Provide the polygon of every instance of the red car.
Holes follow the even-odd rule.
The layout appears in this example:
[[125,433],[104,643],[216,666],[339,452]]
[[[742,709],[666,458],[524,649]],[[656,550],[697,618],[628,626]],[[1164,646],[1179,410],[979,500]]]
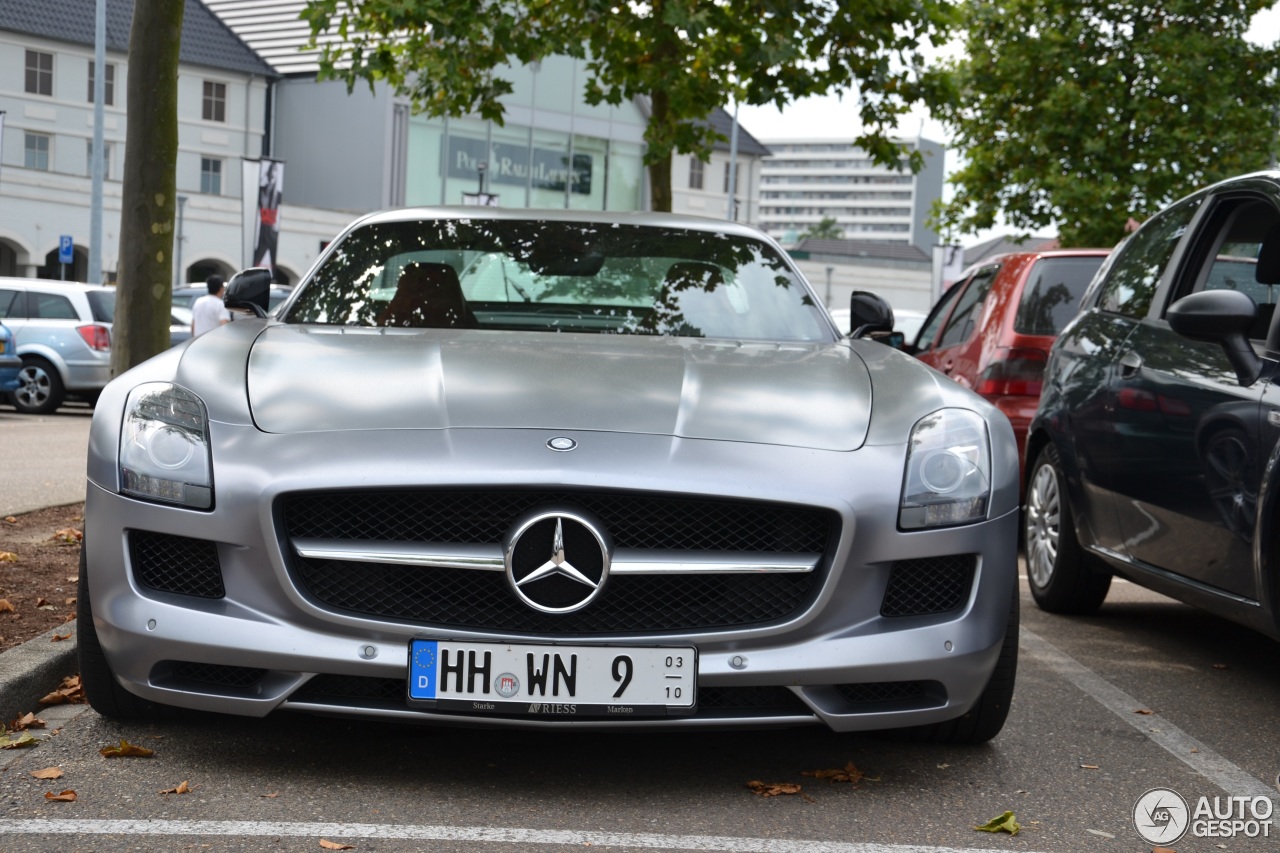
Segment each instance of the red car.
[[907,350],[948,377],[984,396],[1006,414],[1013,426],[1023,468],[1027,428],[1036,410],[1049,349],[1065,324],[1076,314],[1083,293],[1110,250],[1080,249],[1007,253],[987,259],[970,268],[935,304],[914,342]]

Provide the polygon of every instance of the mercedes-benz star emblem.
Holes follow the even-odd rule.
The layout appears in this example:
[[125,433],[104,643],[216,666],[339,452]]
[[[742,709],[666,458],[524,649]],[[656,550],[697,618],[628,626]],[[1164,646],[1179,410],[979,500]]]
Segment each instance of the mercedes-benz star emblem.
[[602,526],[582,512],[567,509],[536,511],[524,517],[513,526],[506,537],[505,550],[506,573],[511,587],[517,596],[530,607],[545,613],[569,613],[583,608],[599,594],[607,578],[610,560],[611,544]]
[[577,446],[577,442],[569,437],[562,436],[558,436],[550,439],[547,443],[547,447],[554,451],[565,452],[574,450]]

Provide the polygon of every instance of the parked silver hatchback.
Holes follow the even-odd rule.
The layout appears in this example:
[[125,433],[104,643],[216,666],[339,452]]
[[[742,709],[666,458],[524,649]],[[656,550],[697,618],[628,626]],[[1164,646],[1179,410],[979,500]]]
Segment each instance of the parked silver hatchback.
[[8,394],[12,403],[20,413],[43,414],[56,410],[69,395],[93,402],[110,378],[111,325],[114,311],[115,293],[114,288],[78,283],[15,278],[0,278],[0,318],[14,334],[17,354],[22,360],[17,389]]

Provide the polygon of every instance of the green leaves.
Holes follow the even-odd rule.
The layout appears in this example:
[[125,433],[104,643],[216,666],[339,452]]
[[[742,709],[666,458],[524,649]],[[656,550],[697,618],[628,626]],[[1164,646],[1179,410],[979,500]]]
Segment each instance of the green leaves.
[[1222,178],[1266,167],[1276,153],[1280,50],[1246,43],[1242,36],[1255,12],[1271,5],[1271,0],[1178,0],[1157,4],[1142,0],[970,0],[962,8],[966,56],[939,73],[936,115],[951,128],[964,163],[952,179],[956,191],[951,201],[934,210],[941,228],[964,234],[992,226],[998,216],[1025,233],[1057,224],[1063,246],[1111,246],[1123,237],[1129,216],[1142,220],[1175,199]]

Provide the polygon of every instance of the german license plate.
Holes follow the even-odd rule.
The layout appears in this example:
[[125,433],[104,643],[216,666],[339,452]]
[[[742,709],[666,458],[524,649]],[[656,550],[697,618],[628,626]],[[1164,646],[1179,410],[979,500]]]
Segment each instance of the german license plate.
[[635,647],[486,643],[417,639],[410,642],[409,705],[455,711],[546,716],[638,717],[693,713],[696,709],[697,648],[690,647]]

